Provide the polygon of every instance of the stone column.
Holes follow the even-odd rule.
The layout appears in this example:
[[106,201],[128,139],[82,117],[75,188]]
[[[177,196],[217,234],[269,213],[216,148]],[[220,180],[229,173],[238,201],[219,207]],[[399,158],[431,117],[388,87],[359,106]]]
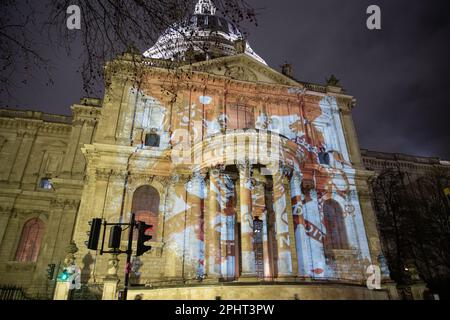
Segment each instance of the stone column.
[[318,197],[317,192],[314,188],[310,187],[310,189],[306,189],[304,196],[309,200],[303,206],[303,211],[305,232],[308,245],[307,247],[309,251],[310,255],[311,264],[305,272],[309,272],[309,276],[313,278],[322,278],[326,276],[325,272],[327,267],[325,256],[324,241],[324,233],[325,227],[319,209]]
[[296,240],[294,231],[293,210],[292,201],[290,187],[290,182],[287,178],[284,185],[285,189],[286,209],[288,225],[288,229],[290,242],[291,264],[292,268],[292,276],[296,276],[298,268],[298,261]]
[[187,199],[187,203],[189,207],[188,212],[186,231],[186,241],[185,274],[188,279],[194,279],[203,274],[204,270],[204,266],[200,263],[204,259],[204,255],[202,221],[202,202],[205,198],[205,192],[204,188],[205,184],[203,175],[198,172],[193,175],[192,179],[188,182],[187,187],[188,194]]
[[265,184],[266,182],[264,176],[259,176],[253,191],[252,197],[253,199],[253,214],[255,217],[259,217],[262,222],[263,220],[263,231],[262,229],[263,237],[263,249],[264,271],[264,278],[270,278],[271,276],[270,263],[269,258],[268,235],[268,230],[267,225],[268,221],[265,195]]
[[219,190],[220,194],[219,202],[220,220],[221,225],[220,230],[220,255],[221,259],[220,266],[221,277],[225,279],[228,275],[227,268],[227,263],[228,257],[227,252],[227,248],[226,244],[228,239],[227,230],[227,221],[226,216],[224,211],[225,207],[226,199],[226,189],[224,181],[225,177],[221,173],[219,177],[220,181],[220,186]]
[[301,186],[302,180],[302,176],[300,172],[294,172],[290,182],[292,209],[294,228],[294,233],[296,241],[296,246],[298,266],[298,276],[303,277],[307,277],[311,269],[310,252],[309,240],[306,231],[306,227],[305,218],[303,210],[302,195]]
[[239,257],[236,256],[236,251],[238,240],[236,236],[236,224],[237,218],[236,211],[233,205],[235,201],[235,183],[228,174],[224,173],[220,175],[220,192],[221,196],[220,200],[221,242],[221,274],[223,278],[229,280],[234,279],[238,276],[236,272],[236,268],[239,263]]
[[205,212],[205,261],[206,265],[205,268],[208,278],[220,278],[220,272],[221,256],[220,253],[220,239],[221,215],[219,202],[220,196],[220,190],[218,182],[219,176],[219,170],[210,170],[209,177],[208,208]]
[[242,277],[256,277],[255,258],[255,254],[253,248],[253,220],[252,209],[251,176],[251,165],[239,165],[240,185],[240,198],[241,228],[240,233],[241,231],[242,273]]
[[292,274],[292,257],[290,249],[289,221],[286,209],[287,209],[286,198],[286,192],[283,181],[284,176],[282,172],[280,171],[273,175],[274,190],[274,200],[275,222],[275,227],[278,255],[278,260],[277,264],[278,268],[278,277],[291,276]]

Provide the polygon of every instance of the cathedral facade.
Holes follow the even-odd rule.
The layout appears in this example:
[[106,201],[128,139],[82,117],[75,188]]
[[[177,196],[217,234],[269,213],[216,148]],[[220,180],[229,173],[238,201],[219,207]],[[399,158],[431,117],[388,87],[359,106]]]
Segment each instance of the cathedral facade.
[[[191,19],[182,27],[195,31],[194,40],[187,41],[174,29],[168,30],[144,56],[130,50],[105,66],[106,87],[104,99],[85,99],[72,107],[73,117],[1,109],[0,114],[1,182],[0,197],[0,283],[16,284],[37,292],[52,291],[52,282],[46,279],[47,264],[63,262],[69,250],[81,272],[84,286],[108,284],[110,299],[115,298],[123,282],[124,256],[102,255],[86,248],[90,220],[99,217],[110,223],[127,223],[134,212],[137,220],[153,225],[151,251],[132,260],[129,298],[158,299],[394,299],[396,294],[385,286],[378,290],[369,290],[366,285],[368,266],[380,264],[382,255],[368,184],[372,173],[364,168],[351,114],[356,99],[345,93],[334,78],[325,86],[293,80],[287,66],[281,73],[271,68],[251,48],[234,25],[217,15],[211,1],[200,0]],[[389,281],[389,276],[383,268],[382,280]]]

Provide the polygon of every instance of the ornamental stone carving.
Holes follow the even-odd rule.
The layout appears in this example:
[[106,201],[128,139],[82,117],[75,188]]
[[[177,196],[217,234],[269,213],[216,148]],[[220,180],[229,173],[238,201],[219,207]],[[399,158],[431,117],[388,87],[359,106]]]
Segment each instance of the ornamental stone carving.
[[226,71],[225,76],[229,77],[236,80],[246,81],[250,81],[252,82],[257,81],[257,77],[255,73],[249,69],[246,68],[241,66],[234,66],[230,68],[230,69]]

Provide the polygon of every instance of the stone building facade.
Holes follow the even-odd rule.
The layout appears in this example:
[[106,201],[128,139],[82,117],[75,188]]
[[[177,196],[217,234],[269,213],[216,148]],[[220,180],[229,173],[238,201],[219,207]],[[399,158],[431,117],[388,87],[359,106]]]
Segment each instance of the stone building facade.
[[54,116],[35,112],[0,110],[1,183],[0,260],[0,283],[14,283],[39,292],[51,290],[51,282],[46,280],[46,265],[63,261],[70,241],[77,244],[76,262],[82,272],[82,282],[88,284],[105,283],[115,277],[123,283],[123,275],[114,273],[124,269],[124,257],[119,256],[118,267],[114,257],[90,251],[85,246],[90,219],[101,218],[111,223],[128,221],[132,212],[141,220],[153,225],[152,251],[133,260],[130,298],[213,299],[220,296],[225,299],[342,299],[395,299],[395,292],[390,290],[389,275],[383,274],[386,285],[380,291],[366,288],[367,266],[378,263],[382,253],[370,196],[368,180],[373,174],[364,167],[351,114],[356,101],[333,81],[324,86],[298,81],[269,67],[242,38],[238,30],[229,22],[216,16],[213,3],[201,0],[187,26],[195,31],[202,45],[183,43],[169,32],[163,35],[155,46],[143,55],[128,52],[107,63],[105,95],[102,100],[85,99],[72,107],[73,117]]
[[400,171],[409,173],[413,177],[425,175],[432,173],[434,169],[438,168],[446,171],[450,171],[450,161],[445,160],[435,157],[425,157],[396,153],[392,153],[373,151],[362,149],[361,152],[363,162],[367,169],[379,173],[387,169],[395,169]]
[[100,101],[86,99],[81,104],[72,106],[73,117],[53,115],[30,111],[17,111],[5,109],[0,109],[0,215],[0,284],[13,284],[27,288],[29,293],[43,295],[51,291],[52,284],[46,280],[46,268],[49,263],[63,261],[72,233],[84,183],[86,162],[81,150],[81,145],[92,143],[95,127],[100,115]]

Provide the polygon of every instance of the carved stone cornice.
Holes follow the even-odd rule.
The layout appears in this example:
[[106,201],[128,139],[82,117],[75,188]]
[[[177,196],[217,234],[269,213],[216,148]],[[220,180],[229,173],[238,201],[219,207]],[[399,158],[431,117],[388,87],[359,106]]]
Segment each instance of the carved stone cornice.
[[353,97],[347,96],[337,96],[336,99],[338,107],[344,111],[345,112],[351,112],[356,103],[356,101]]
[[95,171],[95,175],[96,179],[102,181],[111,179],[120,180],[125,180],[126,178],[129,174],[127,170],[114,169],[106,168],[96,168]]
[[74,121],[80,120],[84,121],[89,120],[95,120],[99,118],[100,118],[102,109],[98,107],[88,106],[79,105],[75,105],[71,107],[73,113],[73,117]]
[[79,200],[67,199],[55,199],[50,202],[52,209],[70,209],[74,210],[77,209],[80,201]]
[[111,170],[111,176],[113,179],[124,180],[129,176],[129,172],[126,170],[115,169]]
[[192,175],[188,174],[173,174],[170,178],[170,183],[175,184],[184,184],[188,183],[191,179],[192,177]]
[[33,139],[36,135],[36,131],[32,131],[22,130],[18,129],[20,130],[16,132],[16,134],[17,138],[24,139]]
[[7,129],[16,130],[18,137],[24,137],[33,138],[37,132],[47,134],[66,135],[70,133],[72,126],[69,124],[63,123],[59,123],[45,122],[41,120],[14,119],[0,118],[0,128]]
[[104,181],[109,179],[112,173],[112,169],[98,168],[96,169],[95,170],[95,179],[100,181]]
[[62,135],[67,135],[71,132],[72,126],[65,124],[47,123],[43,123],[39,128],[39,133],[51,134]]

